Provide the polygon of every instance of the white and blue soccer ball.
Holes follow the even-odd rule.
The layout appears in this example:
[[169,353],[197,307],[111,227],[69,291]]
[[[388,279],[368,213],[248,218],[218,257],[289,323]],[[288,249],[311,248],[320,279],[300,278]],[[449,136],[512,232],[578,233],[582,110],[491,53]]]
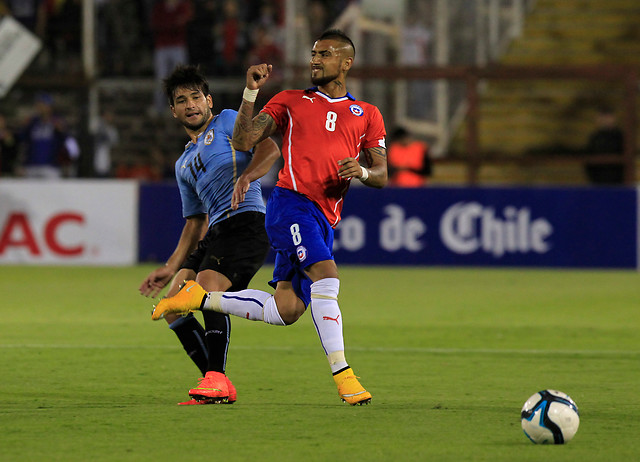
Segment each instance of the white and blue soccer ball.
[[577,432],[580,421],[578,407],[571,397],[560,391],[548,389],[534,394],[525,402],[521,412],[521,423],[525,434],[534,444],[563,444],[569,442]]

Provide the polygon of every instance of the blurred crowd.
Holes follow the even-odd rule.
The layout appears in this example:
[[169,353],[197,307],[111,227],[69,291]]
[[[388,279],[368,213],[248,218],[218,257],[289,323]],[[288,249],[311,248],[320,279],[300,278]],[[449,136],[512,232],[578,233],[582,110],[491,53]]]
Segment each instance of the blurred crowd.
[[[95,0],[97,19],[96,36],[99,56],[98,63],[100,76],[148,76],[158,71],[155,66],[162,65],[163,58],[157,56],[173,54],[182,60],[200,64],[208,76],[228,76],[243,72],[247,65],[257,61],[268,61],[277,64],[284,60],[284,42],[285,0]],[[0,0],[0,15],[9,14],[42,39],[46,49],[42,61],[53,70],[63,71],[78,70],[82,40],[82,0]],[[321,30],[328,26],[351,0],[305,0],[308,10],[313,12],[314,27]]]
[[[156,92],[142,111],[163,129],[169,113],[166,98],[161,89],[161,80],[178,64],[189,63],[198,64],[209,77],[243,76],[248,65],[263,62],[273,63],[276,70],[284,67],[284,42],[285,0],[95,0],[96,16],[97,73],[100,78],[135,77],[154,78]],[[75,127],[72,120],[83,119],[81,113],[65,118],[64,109],[74,110],[73,105],[58,105],[64,98],[39,91],[32,101],[24,100],[28,114],[17,115],[0,109],[0,175],[5,176],[38,177],[45,178],[84,176],[103,178],[114,177],[154,180],[173,178],[173,158],[176,153],[159,143],[125,158],[113,155],[113,150],[123,142],[118,131],[117,108],[102,110],[98,121],[91,127]],[[10,15],[42,40],[43,49],[26,73],[34,75],[80,75],[82,71],[82,16],[83,0],[0,0],[0,17]],[[314,27],[320,31],[329,26],[351,0],[305,0],[314,18]]]
[[67,124],[65,119],[55,112],[53,97],[47,93],[38,93],[33,104],[33,112],[17,127],[10,124],[4,115],[0,114],[0,171],[3,176],[15,176],[31,178],[51,179],[76,176],[80,149],[77,139],[72,130]]
[[[120,143],[120,134],[115,122],[115,111],[106,107],[91,127],[84,143],[80,143],[78,131],[59,110],[54,96],[43,91],[36,94],[31,112],[22,120],[12,122],[0,112],[0,177],[15,177],[39,179],[52,179],[82,177],[107,178],[125,178],[151,181],[174,180],[173,165],[178,150],[168,146],[162,146],[160,142],[148,144],[145,149],[128,152],[126,156],[114,158],[113,151]],[[179,140],[175,146],[182,145]]]

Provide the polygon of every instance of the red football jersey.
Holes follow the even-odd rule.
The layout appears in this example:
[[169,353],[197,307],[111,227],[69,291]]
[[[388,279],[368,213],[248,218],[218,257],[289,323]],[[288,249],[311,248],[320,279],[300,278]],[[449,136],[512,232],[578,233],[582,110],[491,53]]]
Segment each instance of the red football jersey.
[[277,185],[303,194],[319,206],[333,228],[339,223],[344,197],[351,181],[342,179],[338,176],[338,161],[348,157],[358,158],[362,149],[374,147],[385,147],[385,132],[384,123],[380,112],[376,106],[362,101],[357,101],[349,94],[340,98],[332,98],[321,92],[316,88],[305,90],[288,90],[280,92],[267,103],[262,110],[274,119],[283,137],[283,150],[284,166],[280,172]]

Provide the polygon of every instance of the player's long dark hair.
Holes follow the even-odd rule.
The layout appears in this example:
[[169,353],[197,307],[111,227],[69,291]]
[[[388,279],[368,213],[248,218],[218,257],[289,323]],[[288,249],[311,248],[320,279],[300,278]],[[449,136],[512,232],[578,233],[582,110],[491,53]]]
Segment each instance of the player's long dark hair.
[[186,88],[192,90],[200,90],[205,96],[209,95],[209,86],[207,81],[203,74],[200,71],[199,66],[193,65],[178,65],[174,70],[167,78],[163,80],[163,87],[169,102],[172,107],[174,104],[174,95],[176,90],[180,88]]

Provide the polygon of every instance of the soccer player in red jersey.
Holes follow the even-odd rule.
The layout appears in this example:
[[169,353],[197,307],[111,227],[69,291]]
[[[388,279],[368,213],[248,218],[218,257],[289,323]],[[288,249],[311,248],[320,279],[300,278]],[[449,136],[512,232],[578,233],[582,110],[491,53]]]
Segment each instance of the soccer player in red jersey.
[[[247,150],[278,131],[282,134],[284,165],[275,188],[268,200],[265,224],[271,245],[277,252],[272,284],[275,288],[275,294],[249,289],[238,292],[206,292],[193,281],[174,297],[162,300],[153,313],[154,320],[172,312],[187,312],[195,309],[212,310],[277,325],[293,324],[309,307],[341,398],[352,405],[369,403],[372,395],[360,384],[345,358],[342,326],[343,318],[338,303],[339,283],[337,266],[332,255],[333,230],[340,220],[343,201],[352,180],[356,178],[367,186],[381,188],[387,184],[387,170],[384,122],[376,106],[355,99],[346,89],[346,76],[354,62],[355,48],[351,40],[340,30],[328,30],[314,43],[310,62],[311,80],[315,87],[305,90],[288,90],[279,93],[271,99],[257,116],[253,118],[254,103],[259,89],[267,80],[272,69],[268,64],[252,65],[247,72],[246,87],[233,131],[233,146],[238,150]],[[236,183],[232,199],[232,208],[241,203],[250,183],[258,177],[263,160],[257,154]],[[360,153],[364,154],[365,167],[360,164]]]

